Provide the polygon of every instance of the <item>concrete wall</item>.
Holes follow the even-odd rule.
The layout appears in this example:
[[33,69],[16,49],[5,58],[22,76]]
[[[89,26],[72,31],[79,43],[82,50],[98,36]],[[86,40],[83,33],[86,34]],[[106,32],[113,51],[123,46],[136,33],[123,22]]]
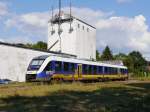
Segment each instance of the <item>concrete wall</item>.
[[[73,29],[74,27],[74,31],[70,33],[69,34],[70,24],[71,23],[67,22],[62,24],[61,23],[61,28],[63,32],[62,32],[60,36],[61,36],[61,51],[64,53],[75,55],[76,55],[76,42],[75,44],[76,40],[76,31],[75,27],[76,29],[75,25],[76,25],[74,21],[72,24]],[[58,39],[59,41],[52,49],[49,50],[52,51],[56,51],[56,52],[60,51],[60,44],[60,40],[58,32],[58,24],[54,24],[53,29],[56,32],[52,35],[51,33],[52,29],[51,23],[49,23],[48,28],[48,47],[49,49],[51,45],[52,46]]]
[[92,27],[78,20],[76,20],[76,26],[80,26],[78,27],[76,27],[76,41],[77,39],[76,44],[76,54],[78,54],[78,58],[91,59],[96,59],[96,29],[95,29]]
[[51,53],[42,52],[28,49],[20,48],[4,45],[1,45],[0,43],[0,79],[4,79],[5,78],[10,79],[14,81],[24,82],[25,80],[25,76],[27,69],[28,66],[33,57],[36,57],[42,55],[47,55]]

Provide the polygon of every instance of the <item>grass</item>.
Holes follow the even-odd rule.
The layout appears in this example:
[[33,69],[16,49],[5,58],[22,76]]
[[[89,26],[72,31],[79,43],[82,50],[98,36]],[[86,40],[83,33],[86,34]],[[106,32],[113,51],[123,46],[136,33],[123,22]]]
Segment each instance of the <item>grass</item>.
[[0,112],[38,112],[92,112],[145,112],[149,112],[150,110],[150,83],[149,81],[143,82],[145,81],[140,81],[136,82],[116,82],[94,83],[67,83],[48,85],[39,85],[30,83],[26,84],[25,83],[13,84],[5,86],[0,86]]

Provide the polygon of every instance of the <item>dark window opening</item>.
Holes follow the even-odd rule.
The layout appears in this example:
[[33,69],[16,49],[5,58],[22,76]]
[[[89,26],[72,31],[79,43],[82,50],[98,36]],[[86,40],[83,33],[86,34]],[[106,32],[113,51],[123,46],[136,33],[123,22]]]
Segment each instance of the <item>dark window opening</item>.
[[89,32],[89,28],[87,28],[87,32]]
[[88,67],[88,74],[92,74],[92,66],[90,64]]
[[97,74],[97,66],[93,66],[93,74]]
[[71,63],[70,66],[70,70],[71,72],[75,72],[75,64]]
[[60,72],[62,69],[62,65],[61,67],[62,63],[62,62],[57,61],[56,63],[55,61],[55,70],[56,72]]
[[99,66],[99,71],[98,69],[99,74],[102,74],[103,72],[103,67],[101,66]]
[[80,28],[80,24],[78,24],[78,28]]
[[88,65],[83,65],[83,69],[82,67],[83,71],[83,74],[88,74]]
[[52,62],[49,62],[45,68],[44,71],[52,71]]
[[68,62],[64,62],[64,71],[67,72],[69,71],[69,63]]

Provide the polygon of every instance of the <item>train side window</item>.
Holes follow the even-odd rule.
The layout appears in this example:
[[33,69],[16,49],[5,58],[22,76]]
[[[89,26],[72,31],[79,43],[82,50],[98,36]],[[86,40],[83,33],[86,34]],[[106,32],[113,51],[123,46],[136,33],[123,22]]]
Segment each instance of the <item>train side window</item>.
[[97,67],[99,68],[98,71],[99,74],[103,73],[103,67],[101,66]]
[[97,66],[93,66],[93,74],[97,74]]
[[83,65],[83,74],[88,74],[88,66],[87,65]]
[[114,74],[117,74],[117,68],[115,68]]
[[68,62],[64,62],[64,71],[67,72],[69,71],[69,63]]
[[88,67],[88,74],[92,74],[92,66],[90,64]]
[[56,62],[55,63],[55,70],[56,72],[60,72],[62,69],[62,65],[61,67],[62,63],[63,62],[58,61]]
[[72,63],[70,65],[70,72],[75,72],[75,65],[76,64]]
[[110,73],[111,75],[114,74],[113,71],[114,68],[110,67]]
[[108,67],[103,68],[106,70],[104,70],[106,75],[107,73],[108,75]]
[[44,71],[51,71],[52,69],[52,62],[49,62],[45,68]]

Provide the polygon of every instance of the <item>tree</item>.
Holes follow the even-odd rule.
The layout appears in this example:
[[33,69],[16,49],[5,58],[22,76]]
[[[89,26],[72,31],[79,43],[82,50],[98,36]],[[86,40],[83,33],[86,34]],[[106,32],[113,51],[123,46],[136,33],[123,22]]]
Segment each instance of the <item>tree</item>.
[[141,53],[137,51],[134,51],[130,53],[129,52],[128,59],[130,59],[131,63],[130,61],[130,67],[129,65],[130,69],[134,72],[135,71],[144,71],[147,65],[147,62],[143,57]]
[[32,48],[37,49],[43,50],[47,50],[47,43],[40,41],[36,42],[38,43],[32,45]]
[[101,60],[105,61],[106,59],[106,61],[109,60],[113,60],[113,56],[111,51],[109,47],[107,45],[103,52],[101,58]]
[[100,61],[100,54],[98,50],[96,50],[96,61]]
[[126,60],[127,56],[126,54],[120,53],[114,56],[115,60],[122,60],[122,61]]

